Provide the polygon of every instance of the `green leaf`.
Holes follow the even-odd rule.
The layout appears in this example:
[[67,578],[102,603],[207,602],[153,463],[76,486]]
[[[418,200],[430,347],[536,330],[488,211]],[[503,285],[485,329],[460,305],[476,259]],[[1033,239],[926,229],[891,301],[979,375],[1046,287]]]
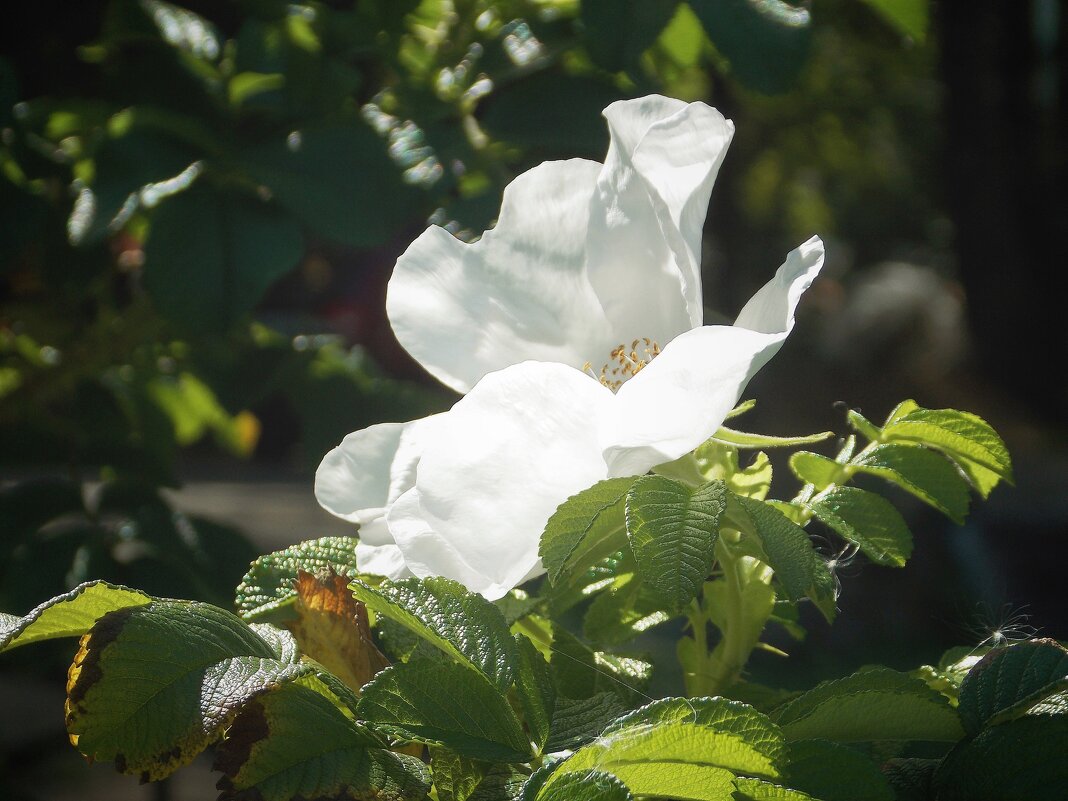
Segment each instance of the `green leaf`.
[[807,594],[828,621],[834,620],[836,582],[814,549],[806,532],[777,509],[765,502],[733,495],[729,507],[739,508],[744,517],[745,530],[756,536],[760,552],[757,556],[774,570],[777,581],[789,599],[795,601]]
[[875,11],[901,33],[912,38],[921,43],[926,40],[929,23],[929,0],[865,0]]
[[876,763],[866,755],[852,748],[824,740],[802,740],[789,743],[784,768],[784,777],[788,785],[823,801],[894,801],[894,793]]
[[384,581],[376,588],[358,581],[351,586],[354,596],[376,614],[395,621],[453,658],[481,673],[500,691],[505,691],[512,684],[514,667],[518,661],[517,647],[501,612],[482,596],[468,592],[460,583],[444,578],[435,577],[424,579],[411,578],[398,581]]
[[1065,757],[1065,744],[1068,740],[1068,715],[1029,715],[999,725],[986,728],[972,740],[956,747],[944,759],[936,772],[933,782],[936,797],[941,801],[1011,801],[1050,798],[1061,795],[1068,784],[1068,761]]
[[329,238],[354,247],[373,247],[385,241],[406,222],[425,218],[425,201],[418,191],[402,182],[400,171],[387,157],[386,144],[360,119],[353,119],[321,127],[306,127],[243,153],[241,164],[253,178],[268,187],[277,201],[295,214],[309,227]]
[[1052,694],[1068,689],[1068,650],[1052,639],[1023,641],[1006,648],[995,649],[982,658],[967,674],[960,686],[958,710],[966,731],[973,735],[984,727],[994,725],[1021,714]]
[[21,618],[5,614],[0,620],[0,651],[11,649],[36,642],[63,637],[80,637],[107,613],[131,607],[148,604],[152,599],[145,593],[100,581],[92,581],[80,585],[69,592],[46,601]]
[[761,448],[794,447],[822,442],[834,436],[834,432],[821,432],[816,434],[793,437],[784,437],[772,435],[757,434],[738,431],[724,427],[720,427],[711,439],[739,448]]
[[951,409],[932,410],[917,408],[888,424],[883,430],[883,438],[888,441],[901,440],[919,443],[942,451],[956,461],[983,497],[987,497],[1001,479],[1013,484],[1012,461],[1003,442],[991,426],[976,415]]
[[141,775],[145,781],[162,778],[190,761],[219,736],[243,703],[269,686],[313,671],[311,667],[277,660],[271,648],[236,616],[207,604],[178,601],[156,601],[111,612],[100,619],[83,639],[68,680],[67,729],[80,751],[93,760],[115,760],[121,772]]
[[581,573],[596,562],[622,547],[625,541],[625,499],[627,493],[636,480],[633,476],[604,480],[570,498],[560,505],[547,522],[539,546],[539,554],[552,584],[567,580],[575,572]]
[[969,499],[968,485],[951,463],[937,453],[926,448],[894,443],[884,443],[862,454],[851,465],[855,470],[881,477],[894,483],[940,511],[958,524],[962,524],[968,509]]
[[557,686],[571,698],[587,698],[604,691],[612,692],[630,705],[640,698],[647,698],[640,690],[648,681],[651,675],[652,665],[645,660],[594,650],[569,633],[560,624],[553,624],[553,641],[550,664]]
[[713,481],[695,489],[661,476],[647,476],[638,479],[628,492],[626,500],[627,533],[643,582],[653,601],[673,611],[681,609],[695,598],[710,572],[714,559],[714,546],[719,534],[720,521],[726,506],[726,487],[722,481]]
[[929,801],[933,796],[931,781],[941,760],[922,758],[891,758],[883,764],[882,771],[893,789],[897,801]]
[[530,744],[505,696],[482,675],[463,665],[422,659],[415,660],[385,669],[363,688],[358,708],[359,717],[402,738],[442,746],[469,758],[505,762],[525,761],[531,758]]
[[652,45],[673,16],[680,0],[588,0],[581,4],[580,18],[585,30],[585,44],[594,62],[610,71],[633,71],[639,68],[640,59],[644,51]]
[[739,772],[774,778],[778,776],[777,761],[783,749],[782,735],[767,717],[742,704],[719,698],[678,699],[670,698],[652,703],[610,724],[598,739],[574,752],[544,783],[539,798],[567,773],[597,769],[607,771],[618,777],[634,794],[709,801],[730,798],[734,773]]
[[295,221],[274,207],[254,199],[196,186],[163,202],[153,215],[150,235],[145,245],[145,285],[161,313],[184,328],[198,333],[224,331],[252,309],[273,282],[295,267],[303,252],[303,238]]
[[886,740],[925,740],[951,742],[959,740],[963,733],[957,713],[940,694],[930,689],[922,680],[883,667],[865,668],[843,679],[824,682],[773,712],[772,717],[789,740],[827,739],[839,742],[856,742]]
[[865,555],[878,564],[897,567],[903,567],[912,551],[912,536],[903,518],[891,503],[879,495],[853,487],[838,486],[808,507],[816,517],[835,531],[847,541],[858,546]]
[[353,575],[358,573],[355,551],[358,539],[350,537],[326,537],[297,544],[261,557],[254,561],[235,592],[235,605],[240,616],[247,621],[281,620],[296,617],[289,609],[296,599],[295,583],[299,569],[311,573],[332,569],[340,574]]
[[600,692],[588,698],[578,699],[558,697],[555,706],[548,739],[543,750],[549,753],[575,749],[598,736],[608,724],[621,716],[626,710],[616,693],[609,692]]
[[530,736],[537,749],[541,749],[548,738],[556,700],[556,689],[553,683],[549,665],[533,643],[526,636],[516,634],[516,639],[519,657],[517,668],[515,688],[519,697]]
[[497,763],[485,763],[468,759],[446,749],[431,746],[430,751],[434,786],[438,801],[512,801],[518,797],[528,776],[509,765]]
[[632,801],[633,796],[629,789],[616,776],[601,770],[592,769],[588,770],[561,773],[558,778],[553,774],[554,782],[535,795],[527,796],[525,793],[524,798],[535,798],[539,801]]
[[736,801],[818,801],[811,796],[803,792],[756,779],[746,778],[737,778],[734,782],[736,791],[731,797]]
[[539,71],[498,89],[480,104],[480,124],[491,137],[528,149],[528,158],[536,160],[559,156],[602,158],[608,146],[608,132],[601,113],[604,108],[622,96],[615,86],[598,78],[565,74],[550,69]]
[[285,684],[246,705],[228,730],[219,750],[215,767],[223,772],[220,801],[290,801],[297,798],[330,798],[338,801],[424,799],[430,787],[429,775],[421,760],[380,748],[378,738],[361,724],[342,714],[326,697],[300,684]]
[[586,612],[583,628],[585,636],[592,641],[607,645],[616,645],[632,639],[639,634],[671,619],[671,614],[664,610],[657,593],[650,591],[640,577],[632,572],[616,578],[611,589],[596,596]]
[[814,485],[820,491],[832,484],[841,483],[843,479],[843,465],[835,460],[815,453],[800,451],[791,455],[789,462],[790,468],[801,481]]
[[193,163],[204,156],[203,151],[162,131],[136,124],[112,124],[110,133],[94,154],[94,176],[90,184],[80,190],[67,224],[68,239],[76,246],[97,243],[120,228],[140,202],[139,190],[151,184],[162,183],[183,174]]

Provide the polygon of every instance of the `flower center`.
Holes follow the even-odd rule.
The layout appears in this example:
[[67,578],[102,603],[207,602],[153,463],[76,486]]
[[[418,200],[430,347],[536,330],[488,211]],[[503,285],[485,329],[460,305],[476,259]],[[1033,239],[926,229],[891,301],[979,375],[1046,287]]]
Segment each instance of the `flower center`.
[[629,348],[622,343],[610,351],[610,361],[601,367],[599,375],[593,369],[591,362],[586,362],[583,370],[615,393],[624,382],[638,373],[662,351],[657,342],[645,337],[633,340]]

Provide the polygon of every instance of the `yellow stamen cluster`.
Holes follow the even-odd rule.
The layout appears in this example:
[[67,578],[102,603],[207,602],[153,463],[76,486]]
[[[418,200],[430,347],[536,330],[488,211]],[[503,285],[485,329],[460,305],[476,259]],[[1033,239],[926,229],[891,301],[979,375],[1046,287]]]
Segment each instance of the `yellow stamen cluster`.
[[[615,393],[625,381],[639,372],[661,352],[660,345],[646,337],[632,341],[629,350],[625,344],[620,344],[610,352],[611,361],[601,367],[599,375],[594,371],[590,362],[586,362],[582,369]],[[643,346],[639,352],[639,345]]]

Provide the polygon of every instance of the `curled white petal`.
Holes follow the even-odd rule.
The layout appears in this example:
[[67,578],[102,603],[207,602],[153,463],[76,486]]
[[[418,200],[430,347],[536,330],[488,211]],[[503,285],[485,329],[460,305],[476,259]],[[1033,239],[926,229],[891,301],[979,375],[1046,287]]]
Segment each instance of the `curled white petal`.
[[610,476],[641,474],[655,465],[678,458],[704,441],[720,426],[729,410],[733,407],[750,379],[776,354],[793,326],[796,305],[823,265],[823,243],[815,237],[791,253],[774,278],[761,288],[743,309],[736,326],[705,326],[682,334],[667,345],[659,356],[620,388],[601,423],[601,442]]
[[400,550],[395,544],[388,544],[376,546],[361,541],[357,544],[356,553],[357,569],[362,573],[377,575],[395,580],[412,576],[412,572],[408,568]]
[[387,290],[387,313],[398,340],[432,375],[459,392],[467,392],[484,374],[531,358],[578,366],[611,347],[612,336],[599,303],[587,279],[585,260],[589,203],[601,165],[577,159],[559,162],[547,162],[519,176],[506,188],[498,224],[474,244],[464,244],[439,227],[428,228],[399,259]]
[[359,525],[360,541],[371,546],[391,544],[393,539],[385,522],[385,515],[392,503],[415,483],[415,468],[421,452],[421,437],[440,414],[407,423],[386,423],[374,425],[348,435],[341,444],[327,453],[316,472],[315,495],[321,506],[336,516]]
[[[734,132],[734,126],[716,110],[702,103],[689,103],[654,95],[615,103],[605,109],[612,140],[591,213],[590,280],[617,330],[627,325],[634,331],[623,339],[646,335],[662,343],[704,322],[700,265],[702,230],[711,191]],[[644,263],[640,269],[623,269],[636,259]]]

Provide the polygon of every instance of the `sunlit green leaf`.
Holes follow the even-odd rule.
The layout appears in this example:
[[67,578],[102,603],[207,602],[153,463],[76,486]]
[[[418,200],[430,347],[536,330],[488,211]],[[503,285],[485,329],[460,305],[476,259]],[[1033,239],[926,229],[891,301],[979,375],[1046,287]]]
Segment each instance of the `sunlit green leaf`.
[[461,664],[414,659],[409,662],[387,668],[363,688],[358,708],[360,717],[402,738],[439,745],[473,759],[508,762],[525,761],[531,757],[530,744],[505,696],[482,675]]
[[945,514],[957,523],[962,523],[968,508],[969,496],[967,483],[949,461],[929,449],[896,443],[886,443],[875,447],[859,456],[851,465],[857,471],[872,474],[891,481]]
[[411,578],[398,581],[383,581],[377,588],[358,581],[351,586],[354,596],[377,615],[386,617],[401,625],[454,659],[484,675],[497,690],[504,691],[511,685],[518,660],[517,646],[500,611],[482,596],[469,592],[459,583],[445,578],[435,577],[424,579]]
[[539,553],[550,581],[555,583],[573,571],[581,571],[618,549],[624,544],[625,519],[624,502],[626,494],[635,481],[633,476],[602,481],[566,500],[548,520],[540,542]]
[[912,551],[912,536],[903,518],[891,503],[878,495],[858,488],[838,486],[834,488],[824,496],[808,505],[817,518],[834,530],[847,541],[859,547],[864,554],[878,564],[899,567],[904,566]]
[[647,476],[638,479],[628,492],[626,500],[627,533],[642,579],[654,602],[662,603],[668,610],[679,610],[695,598],[710,572],[714,559],[714,546],[719,534],[719,526],[726,504],[726,488],[722,481],[713,481],[695,489],[661,476]]
[[261,557],[254,561],[235,592],[235,605],[241,617],[247,621],[285,619],[294,615],[289,609],[296,597],[294,585],[299,570],[313,573],[322,570],[332,569],[339,573],[353,575],[358,572],[355,553],[357,539],[348,537],[328,537],[303,542]]
[[773,712],[772,717],[789,740],[825,739],[840,742],[858,742],[880,740],[924,740],[956,742],[963,734],[958,715],[943,696],[932,690],[922,680],[886,668],[877,667],[864,669],[842,679],[824,682]]
[[21,618],[5,614],[0,620],[0,651],[54,638],[81,636],[93,626],[99,618],[112,611],[148,604],[152,599],[143,592],[109,584],[101,581],[92,581],[81,585],[67,593],[45,602]]

